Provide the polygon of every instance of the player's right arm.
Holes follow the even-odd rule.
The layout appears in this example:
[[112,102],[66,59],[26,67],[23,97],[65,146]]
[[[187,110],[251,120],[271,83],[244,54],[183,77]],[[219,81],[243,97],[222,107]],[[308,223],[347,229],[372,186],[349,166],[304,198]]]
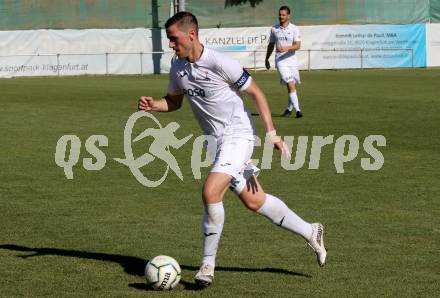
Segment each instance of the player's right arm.
[[269,59],[274,49],[275,43],[270,42],[268,45],[267,50],[265,62],[265,65],[267,69],[270,69],[270,64]]
[[269,39],[269,43],[267,49],[266,57],[265,61],[265,65],[267,69],[270,69],[270,64],[269,59],[274,49],[275,45],[275,36],[272,29],[271,30],[271,31]]
[[149,111],[166,112],[170,112],[179,109],[182,105],[183,98],[183,94],[172,95],[168,94],[159,100],[155,100],[151,97],[147,96],[141,96],[139,100],[138,107],[139,111]]
[[147,96],[141,96],[139,100],[138,107],[139,110],[144,111],[169,112],[174,111],[178,109],[182,106],[182,102],[184,97],[182,90],[179,86],[178,82],[178,78],[176,72],[176,63],[173,63],[170,72],[169,76],[170,76],[168,87],[167,95],[159,100],[155,100],[151,97]]

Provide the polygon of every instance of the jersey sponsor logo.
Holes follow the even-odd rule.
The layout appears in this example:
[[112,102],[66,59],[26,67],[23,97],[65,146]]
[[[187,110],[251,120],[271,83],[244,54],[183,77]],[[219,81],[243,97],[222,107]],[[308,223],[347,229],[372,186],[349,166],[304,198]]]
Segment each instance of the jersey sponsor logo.
[[244,85],[247,81],[250,76],[250,75],[243,67],[243,72],[241,76],[234,84],[234,86],[238,89],[239,89],[244,86]]
[[198,96],[205,97],[206,95],[205,91],[204,90],[199,88],[194,88],[196,89],[183,89],[185,95],[192,96]]

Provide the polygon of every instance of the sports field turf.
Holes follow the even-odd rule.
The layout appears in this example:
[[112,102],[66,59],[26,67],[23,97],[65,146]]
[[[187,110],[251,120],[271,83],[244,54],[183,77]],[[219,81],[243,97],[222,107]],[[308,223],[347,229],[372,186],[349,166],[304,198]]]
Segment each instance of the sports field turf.
[[[440,100],[439,90],[440,74],[438,70],[387,70],[303,72],[299,95],[305,118],[299,120],[273,117],[280,135],[309,136],[356,135],[361,142],[358,156],[344,166],[345,174],[337,174],[333,161],[334,143],[323,148],[319,169],[308,170],[309,145],[305,166],[295,171],[286,171],[279,164],[279,157],[274,154],[273,168],[262,172],[260,179],[267,192],[280,197],[306,220],[323,222],[326,228],[326,242],[329,252],[327,266],[318,268],[314,254],[301,238],[275,226],[262,217],[247,211],[233,195],[228,193],[225,200],[226,221],[218,255],[215,283],[205,291],[196,291],[192,278],[198,269],[201,247],[200,227],[202,208],[200,196],[202,181],[193,178],[190,162],[193,139],[178,150],[171,149],[185,177],[182,183],[172,171],[163,184],[156,188],[147,188],[138,183],[127,167],[114,161],[113,157],[124,158],[123,135],[125,123],[136,107],[139,95],[161,96],[166,89],[168,76],[30,78],[0,79],[0,296],[41,296],[64,297],[75,296],[202,297],[355,297],[376,296],[438,297],[440,286]],[[182,281],[175,290],[165,293],[147,291],[143,275],[146,260],[160,254],[174,256],[182,266]],[[66,134],[76,134],[82,141],[79,163],[73,168],[74,180],[67,180],[62,169],[55,164],[54,158],[57,139]],[[82,158],[90,157],[84,146],[86,139],[95,133],[108,136],[109,146],[102,149],[107,157],[106,167],[99,171],[87,171],[82,166]],[[260,73],[253,76],[267,94],[273,113],[278,115],[285,107],[285,89],[280,86],[276,73]],[[360,158],[369,156],[361,145],[367,135],[384,135],[387,147],[377,147],[386,161],[379,171],[363,171]],[[176,120],[181,126],[176,135],[180,138],[201,133],[188,106],[185,102],[182,110],[167,114],[155,114],[163,125]],[[165,165],[157,160],[142,170],[150,178],[161,176]],[[135,147],[137,157],[148,150],[147,138],[143,146]],[[258,117],[254,116],[259,136],[263,133]],[[138,133],[145,128],[146,121],[137,125]],[[254,157],[261,157],[261,149],[257,149]]]

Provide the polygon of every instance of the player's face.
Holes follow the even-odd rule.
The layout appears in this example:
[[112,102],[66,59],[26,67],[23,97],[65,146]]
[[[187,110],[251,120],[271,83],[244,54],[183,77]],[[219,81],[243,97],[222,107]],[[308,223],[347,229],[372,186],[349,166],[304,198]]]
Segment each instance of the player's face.
[[279,21],[282,25],[283,24],[287,23],[289,20],[289,15],[287,10],[280,10],[279,13],[279,17],[278,15]]
[[181,30],[178,26],[178,24],[175,24],[167,28],[166,33],[169,40],[169,47],[174,50],[176,55],[180,58],[187,58],[191,51],[193,43],[193,37],[190,29],[187,33],[185,30]]

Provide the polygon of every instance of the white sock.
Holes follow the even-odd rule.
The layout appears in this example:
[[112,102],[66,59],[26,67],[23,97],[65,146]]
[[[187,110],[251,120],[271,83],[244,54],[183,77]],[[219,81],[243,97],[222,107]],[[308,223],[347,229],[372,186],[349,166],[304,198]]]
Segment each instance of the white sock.
[[266,200],[263,206],[256,212],[271,220],[275,224],[290,231],[294,232],[302,236],[304,239],[309,240],[312,234],[312,225],[306,222],[290,209],[288,207],[284,202],[277,198],[269,194],[266,194]]
[[300,111],[299,102],[298,98],[297,93],[296,91],[289,93],[288,96],[289,99],[288,106],[289,111],[292,111],[292,109],[295,109],[295,111]]
[[202,225],[203,248],[203,252],[202,265],[207,263],[214,267],[215,267],[215,260],[219,242],[221,235],[224,223],[225,214],[224,213],[223,202],[218,202],[220,203],[208,204],[205,205],[204,215]]

